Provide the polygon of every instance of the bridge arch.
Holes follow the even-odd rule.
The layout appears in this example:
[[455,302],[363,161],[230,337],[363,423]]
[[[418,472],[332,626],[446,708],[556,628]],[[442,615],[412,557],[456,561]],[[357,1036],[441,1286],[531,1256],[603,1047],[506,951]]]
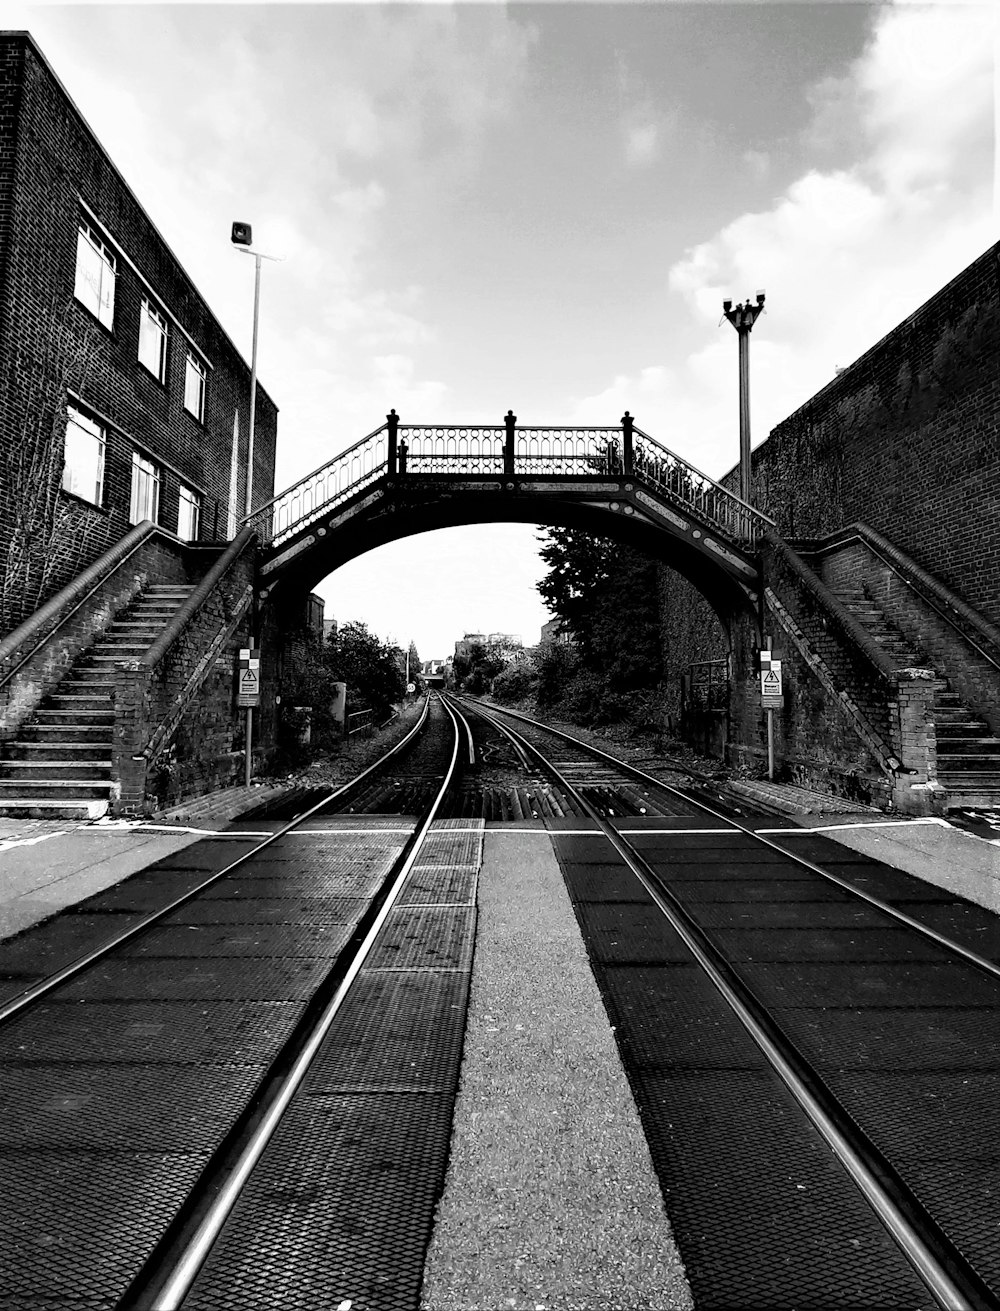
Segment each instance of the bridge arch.
[[728,631],[738,616],[756,626],[761,591],[756,543],[771,521],[634,425],[628,412],[615,428],[521,428],[510,411],[502,425],[403,426],[393,410],[387,423],[256,511],[250,520],[263,540],[259,597],[282,609],[293,596],[301,597],[342,564],[384,544],[436,529],[480,523],[520,522],[580,528],[631,544],[677,571],[704,595]]

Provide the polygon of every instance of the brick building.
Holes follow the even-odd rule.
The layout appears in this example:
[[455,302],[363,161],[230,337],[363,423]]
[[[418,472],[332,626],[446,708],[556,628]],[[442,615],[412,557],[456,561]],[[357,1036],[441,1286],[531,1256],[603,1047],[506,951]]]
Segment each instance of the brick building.
[[[30,34],[0,32],[0,586],[0,636],[8,632],[142,520],[148,519],[184,543],[231,539],[244,505],[251,371],[62,87]],[[277,408],[258,385],[254,453],[254,503],[261,504],[273,495]]]

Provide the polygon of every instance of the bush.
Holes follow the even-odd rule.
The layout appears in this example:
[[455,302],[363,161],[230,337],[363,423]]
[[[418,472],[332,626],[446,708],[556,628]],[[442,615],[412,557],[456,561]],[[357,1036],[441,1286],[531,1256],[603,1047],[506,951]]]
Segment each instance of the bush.
[[520,704],[532,696],[537,684],[537,676],[527,662],[522,660],[508,666],[495,677],[492,687],[492,697],[502,704],[513,705]]

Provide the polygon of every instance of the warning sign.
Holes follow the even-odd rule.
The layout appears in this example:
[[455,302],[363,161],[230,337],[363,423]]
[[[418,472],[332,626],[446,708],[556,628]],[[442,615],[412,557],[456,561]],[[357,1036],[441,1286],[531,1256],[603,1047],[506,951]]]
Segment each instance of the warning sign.
[[764,708],[774,708],[782,703],[783,691],[781,665],[781,661],[772,659],[769,652],[761,652],[760,689]]
[[253,708],[259,705],[260,675],[260,654],[259,649],[241,648],[237,665],[237,706],[243,708]]

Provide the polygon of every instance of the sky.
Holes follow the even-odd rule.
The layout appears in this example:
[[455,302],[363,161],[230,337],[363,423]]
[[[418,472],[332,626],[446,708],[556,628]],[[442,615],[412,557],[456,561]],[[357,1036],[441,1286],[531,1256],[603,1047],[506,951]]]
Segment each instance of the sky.
[[[258,356],[260,381],[280,408],[276,484],[279,490],[377,427],[392,407],[409,423],[498,423],[511,407],[523,423],[614,424],[628,408],[642,428],[714,478],[738,461],[737,339],[720,306],[766,289],[766,311],[754,327],[750,349],[753,444],[997,240],[995,69],[1000,27],[993,4],[705,3],[62,5],[3,0],[4,27],[28,30],[216,316],[250,360],[254,268],[228,241],[233,219],[252,223],[255,247],[282,260],[263,265]],[[466,631],[505,631],[534,644],[547,614],[534,587],[542,572],[535,527],[502,523],[424,533],[371,552],[330,575],[317,589],[338,621],[362,619],[380,636],[440,659]]]

